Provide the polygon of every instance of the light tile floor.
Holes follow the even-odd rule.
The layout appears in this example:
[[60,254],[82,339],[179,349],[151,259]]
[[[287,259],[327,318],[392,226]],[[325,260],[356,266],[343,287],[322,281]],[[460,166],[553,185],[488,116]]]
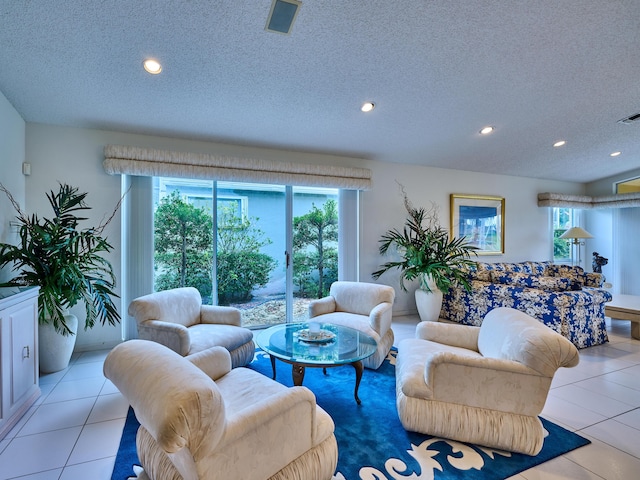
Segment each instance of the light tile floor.
[[[631,339],[629,322],[608,320],[610,343],[582,350],[580,366],[570,369],[561,369],[554,379],[543,416],[590,439],[591,444],[515,476],[510,480],[567,479],[599,479],[622,480],[640,478],[640,341]],[[106,480],[110,478],[128,406],[113,384],[102,376],[102,365],[107,351],[75,354],[67,370],[40,377],[42,394],[36,403],[0,443],[0,479],[45,480],[72,480],[79,479]],[[417,316],[395,317],[393,327],[397,341],[414,335]]]

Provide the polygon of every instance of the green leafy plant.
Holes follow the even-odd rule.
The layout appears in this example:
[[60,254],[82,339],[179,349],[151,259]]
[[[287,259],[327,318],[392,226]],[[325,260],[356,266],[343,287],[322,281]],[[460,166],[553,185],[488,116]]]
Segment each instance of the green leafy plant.
[[156,271],[155,287],[157,291],[187,286],[197,287],[206,304],[211,299],[212,289],[213,226],[211,213],[204,208],[198,208],[182,199],[178,190],[174,191],[159,202],[154,218],[154,267]]
[[91,209],[85,202],[86,193],[78,193],[78,189],[61,183],[58,192],[52,191],[46,195],[54,214],[53,218],[41,218],[34,214],[30,216],[23,212],[17,202],[4,185],[0,184],[0,190],[5,193],[16,211],[19,241],[18,245],[0,243],[0,268],[10,265],[18,275],[0,286],[39,286],[38,317],[41,324],[52,323],[57,331],[65,335],[72,333],[65,321],[64,312],[82,300],[86,311],[85,330],[93,327],[96,321],[113,325],[120,321],[120,316],[111,298],[118,297],[114,292],[116,282],[112,266],[102,255],[111,251],[113,247],[101,233],[115,215],[120,203],[116,207],[112,215],[96,227],[80,229],[80,223],[88,218],[79,216],[79,212],[83,212]]
[[440,290],[445,294],[454,283],[460,283],[465,289],[471,290],[467,275],[467,269],[477,263],[469,258],[476,253],[477,247],[470,244],[465,237],[449,238],[448,231],[439,225],[436,205],[432,204],[430,209],[413,207],[404,191],[404,204],[408,214],[403,230],[393,229],[387,231],[380,240],[379,252],[385,256],[394,247],[401,256],[401,260],[387,262],[371,275],[376,279],[389,270],[400,269],[400,287],[407,292],[405,281],[420,280],[420,288],[427,291],[432,291],[426,282],[429,276]]
[[222,206],[218,212],[217,272],[218,299],[220,304],[228,304],[232,302],[242,302],[252,298],[252,291],[257,287],[264,287],[268,283],[271,271],[277,266],[277,262],[270,255],[260,252],[261,248],[272,243],[270,239],[265,237],[263,231],[253,225],[260,219],[239,216],[231,206]]
[[[204,208],[199,208],[182,199],[179,191],[175,191],[160,201],[154,218],[155,246],[156,291],[187,286],[192,286],[199,290],[205,303],[211,303],[213,280],[212,266],[213,260],[213,220],[210,211]],[[253,225],[258,219],[244,218],[236,214],[232,206],[221,206],[218,210],[217,273],[216,277],[219,304],[250,300],[252,290],[257,287],[262,287],[268,284],[270,273],[276,266],[276,261],[270,256],[260,252],[261,248],[272,242],[264,237],[264,232]]]
[[554,260],[559,259],[569,259],[571,256],[571,245],[570,241],[565,239],[561,239],[560,236],[566,232],[566,229],[558,229],[553,232],[554,237],[553,241],[554,253]]
[[337,278],[337,261],[338,221],[337,204],[335,200],[331,199],[325,202],[321,209],[314,204],[308,213],[294,218],[293,226],[294,268],[294,281],[298,287],[298,296],[313,296],[320,298],[328,294],[330,286]]

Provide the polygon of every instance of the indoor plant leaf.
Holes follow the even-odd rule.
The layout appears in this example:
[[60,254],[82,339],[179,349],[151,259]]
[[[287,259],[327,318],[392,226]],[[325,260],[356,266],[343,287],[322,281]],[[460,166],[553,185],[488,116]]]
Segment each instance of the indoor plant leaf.
[[395,249],[401,256],[401,260],[389,261],[383,264],[372,275],[375,280],[389,270],[400,269],[400,286],[402,290],[407,291],[405,282],[420,279],[420,288],[430,292],[426,278],[431,277],[440,291],[447,292],[453,283],[460,283],[465,289],[470,290],[467,274],[468,269],[477,263],[470,259],[471,255],[476,255],[477,248],[469,243],[464,237],[450,238],[448,231],[439,225],[436,204],[429,209],[413,207],[403,190],[405,207],[408,215],[402,232],[397,229],[391,229],[384,233],[379,241],[379,251],[381,255],[386,255]]
[[[78,214],[91,209],[84,201],[88,193],[79,193],[78,188],[60,183],[58,192],[50,191],[47,196],[54,215],[50,218],[40,218],[37,214],[26,215],[7,189],[0,182],[0,190],[5,193],[16,211],[19,241],[17,245],[0,243],[0,267],[11,266],[16,275],[2,286],[39,286],[38,317],[41,324],[52,323],[57,331],[65,335],[71,333],[64,316],[66,311],[81,301],[85,304],[86,315],[85,329],[92,328],[96,323],[115,325],[121,319],[113,301],[116,281],[112,266],[102,255],[112,251],[112,245],[102,236],[102,232],[113,216],[96,227],[80,229],[79,224],[87,218]],[[120,201],[116,206],[117,211]]]

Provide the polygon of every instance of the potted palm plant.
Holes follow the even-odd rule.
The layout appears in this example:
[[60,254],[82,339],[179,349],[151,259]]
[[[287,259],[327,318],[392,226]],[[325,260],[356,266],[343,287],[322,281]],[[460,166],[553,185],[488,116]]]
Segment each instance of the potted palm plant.
[[455,282],[463,285],[465,289],[470,290],[467,269],[477,263],[470,259],[471,255],[476,255],[477,248],[469,243],[465,237],[450,238],[448,231],[439,224],[437,205],[432,204],[430,209],[413,207],[403,189],[404,205],[408,213],[403,230],[393,229],[387,231],[380,240],[379,252],[384,255],[395,249],[400,255],[402,259],[384,263],[379,270],[373,272],[373,278],[377,279],[388,270],[400,269],[400,287],[407,292],[405,281],[419,280],[420,284],[415,293],[418,311],[422,321],[436,321],[439,316],[443,296]]
[[101,233],[117,211],[119,203],[110,218],[93,228],[80,228],[80,223],[87,218],[78,215],[92,208],[85,203],[86,193],[79,193],[77,188],[61,183],[58,192],[51,191],[47,196],[54,214],[52,218],[42,218],[24,213],[9,191],[0,182],[0,190],[6,194],[17,213],[16,218],[19,239],[16,245],[0,243],[0,268],[10,265],[16,274],[12,279],[0,286],[39,286],[38,304],[40,365],[41,371],[48,373],[60,370],[67,366],[73,350],[78,323],[77,316],[69,314],[69,309],[80,302],[84,303],[86,313],[85,330],[93,327],[97,323],[114,325],[121,319],[113,302],[115,283],[115,278],[112,266],[102,255],[111,251],[113,247]]

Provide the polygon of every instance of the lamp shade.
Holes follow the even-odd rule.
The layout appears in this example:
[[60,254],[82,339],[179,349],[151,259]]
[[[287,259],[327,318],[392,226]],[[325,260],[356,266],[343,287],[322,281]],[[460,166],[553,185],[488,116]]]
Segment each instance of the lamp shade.
[[567,239],[592,238],[595,238],[590,233],[583,229],[579,227],[572,227],[558,238]]

